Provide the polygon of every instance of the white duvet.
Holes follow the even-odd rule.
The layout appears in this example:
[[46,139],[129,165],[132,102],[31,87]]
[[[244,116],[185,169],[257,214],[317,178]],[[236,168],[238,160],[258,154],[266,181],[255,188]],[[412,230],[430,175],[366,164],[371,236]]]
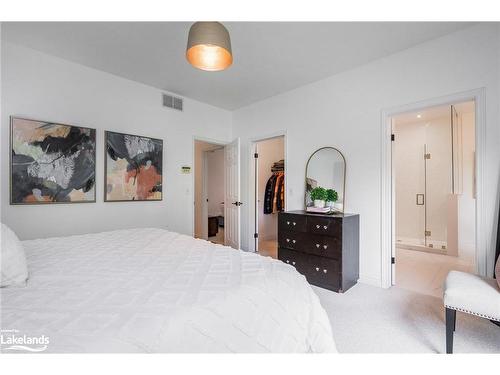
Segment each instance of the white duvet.
[[[294,268],[279,261],[159,229],[132,229],[69,237],[24,241],[30,277],[26,288],[1,288],[1,327],[3,331],[18,330],[17,335],[37,336],[44,335],[50,339],[46,352],[335,352],[335,347],[328,318],[318,299],[304,278]],[[7,345],[2,345],[2,352],[10,351]]]

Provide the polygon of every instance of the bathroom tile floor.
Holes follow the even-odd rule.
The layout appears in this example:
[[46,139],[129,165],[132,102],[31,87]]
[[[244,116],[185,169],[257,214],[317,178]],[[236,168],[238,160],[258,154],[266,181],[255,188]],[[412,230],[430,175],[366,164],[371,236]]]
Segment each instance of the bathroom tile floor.
[[419,293],[438,297],[442,297],[443,291],[443,284],[449,271],[456,270],[466,272],[474,272],[474,266],[472,261],[463,259],[456,257],[419,251],[396,248],[396,287],[414,291]]
[[218,234],[217,232],[216,236],[210,237],[207,239],[211,242],[224,245],[225,243],[224,229],[223,227],[219,227],[218,230]]

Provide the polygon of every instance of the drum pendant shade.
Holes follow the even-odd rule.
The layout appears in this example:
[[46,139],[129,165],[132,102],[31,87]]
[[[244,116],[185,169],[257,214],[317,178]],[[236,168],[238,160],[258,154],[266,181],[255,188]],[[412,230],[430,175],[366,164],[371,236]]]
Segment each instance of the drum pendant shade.
[[225,27],[219,22],[196,22],[190,27],[186,52],[186,58],[190,64],[199,69],[207,71],[218,71],[226,69],[231,65],[233,60],[229,33]]

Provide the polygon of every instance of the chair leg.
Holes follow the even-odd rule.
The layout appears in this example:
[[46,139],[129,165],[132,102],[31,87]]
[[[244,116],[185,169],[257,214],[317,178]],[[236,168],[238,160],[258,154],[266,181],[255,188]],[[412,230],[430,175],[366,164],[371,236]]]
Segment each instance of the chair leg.
[[454,333],[456,322],[456,310],[450,309],[451,308],[446,308],[446,353],[449,354],[453,353],[453,343]]

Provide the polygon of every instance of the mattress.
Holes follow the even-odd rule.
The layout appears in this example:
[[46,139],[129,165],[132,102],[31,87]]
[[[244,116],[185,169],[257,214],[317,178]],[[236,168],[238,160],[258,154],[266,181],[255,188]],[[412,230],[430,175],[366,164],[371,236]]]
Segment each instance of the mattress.
[[[16,332],[15,336],[38,337],[42,336],[50,340],[45,347],[30,348],[47,352],[252,352],[335,352],[335,346],[328,318],[317,297],[303,276],[292,267],[277,260],[238,250],[165,230],[149,228],[116,231],[85,235],[24,241],[30,277],[26,288],[0,288],[1,317],[0,326],[3,332]],[[2,352],[13,352],[16,348],[2,344]]]

